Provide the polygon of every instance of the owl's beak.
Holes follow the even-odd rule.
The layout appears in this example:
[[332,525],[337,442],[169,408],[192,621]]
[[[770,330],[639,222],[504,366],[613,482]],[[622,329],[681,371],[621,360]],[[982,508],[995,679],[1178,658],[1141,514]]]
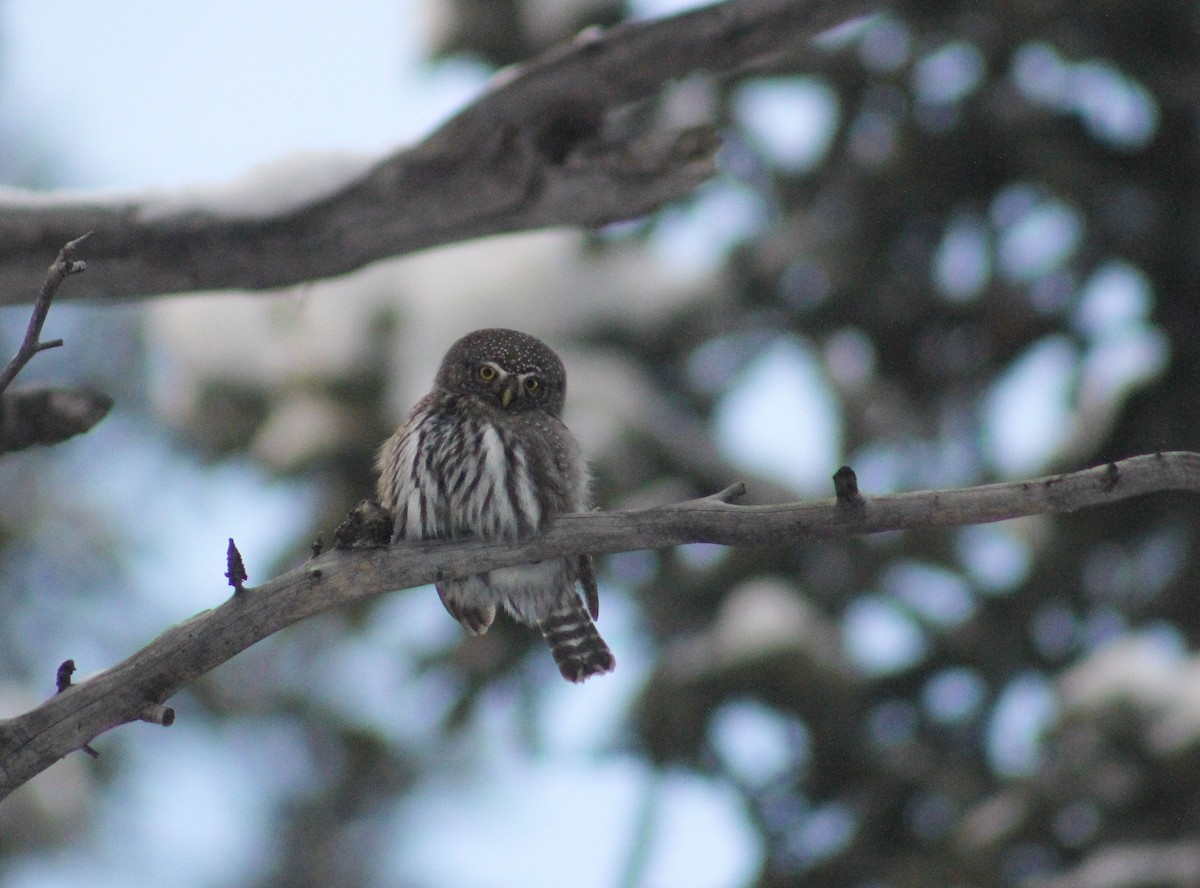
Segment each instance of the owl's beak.
[[505,383],[500,393],[501,406],[506,409],[517,396],[519,389],[519,380],[514,377],[510,377]]

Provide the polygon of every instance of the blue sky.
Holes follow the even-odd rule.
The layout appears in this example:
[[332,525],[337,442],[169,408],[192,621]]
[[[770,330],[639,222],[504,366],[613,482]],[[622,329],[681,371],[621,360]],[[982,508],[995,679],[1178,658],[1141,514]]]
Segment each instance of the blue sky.
[[378,153],[418,137],[476,90],[483,74],[464,66],[446,66],[433,76],[418,72],[417,27],[408,4],[394,0],[366,0],[351,4],[310,4],[300,8],[283,0],[214,0],[193,4],[129,0],[109,4],[75,1],[11,0],[3,5],[4,65],[0,87],[13,97],[24,118],[63,150],[72,184],[111,187],[169,186],[221,182],[289,153],[325,150]]

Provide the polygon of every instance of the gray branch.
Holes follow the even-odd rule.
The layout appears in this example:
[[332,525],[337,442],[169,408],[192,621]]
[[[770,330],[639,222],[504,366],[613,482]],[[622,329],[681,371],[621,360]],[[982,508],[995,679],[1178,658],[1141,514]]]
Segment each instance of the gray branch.
[[[705,499],[638,511],[599,512],[562,516],[546,533],[516,544],[478,541],[403,543],[384,548],[330,551],[258,587],[246,587],[220,605],[170,629],[122,663],[62,691],[24,715],[0,721],[0,799],[54,762],[110,729],[139,719],[169,724],[171,720],[150,716],[170,712],[161,705],[180,689],[258,641],[312,615],[390,591],[571,553],[612,553],[703,542],[734,546],[767,546],[888,531],[984,523],[1037,514],[1064,513],[1160,491],[1200,491],[1200,453],[1176,452],[1140,456],[1082,471],[1027,481],[873,497],[851,492],[843,475],[840,499],[769,506],[738,506],[730,503],[744,492],[742,484]],[[214,586],[220,582],[219,566],[214,558]]]
[[105,417],[114,403],[108,395],[85,388],[51,388],[18,389],[0,394],[0,454],[35,446],[59,443],[91,429]]
[[[620,25],[606,32],[587,33],[540,58],[501,73],[483,95],[423,141],[364,168],[339,171],[340,184],[273,204],[248,181],[240,195],[75,197],[0,191],[0,305],[24,302],[40,283],[32,269],[78,231],[96,231],[89,249],[93,268],[71,298],[98,300],[194,291],[274,289],[344,274],[376,261],[484,235],[566,225],[593,226],[636,217],[689,193],[714,173],[719,138],[713,128],[627,130],[635,116],[615,113],[659,94],[670,82],[700,72],[723,77],[780,60],[812,57],[808,41],[816,33],[874,9],[875,0],[731,0],[669,18]],[[311,179],[298,169],[292,179],[302,182]]]

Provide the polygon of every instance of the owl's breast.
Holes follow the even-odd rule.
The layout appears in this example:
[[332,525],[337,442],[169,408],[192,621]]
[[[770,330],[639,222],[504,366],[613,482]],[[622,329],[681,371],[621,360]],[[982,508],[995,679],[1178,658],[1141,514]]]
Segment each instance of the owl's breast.
[[415,539],[477,537],[514,539],[533,534],[553,516],[572,509],[582,479],[563,474],[559,440],[526,423],[497,421],[486,411],[454,410],[432,404],[416,411],[384,447],[379,458],[381,503],[393,513],[396,538]]

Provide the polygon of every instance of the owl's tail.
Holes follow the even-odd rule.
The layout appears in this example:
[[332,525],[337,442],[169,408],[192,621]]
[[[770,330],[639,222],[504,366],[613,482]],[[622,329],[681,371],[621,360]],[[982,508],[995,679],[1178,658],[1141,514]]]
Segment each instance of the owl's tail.
[[538,626],[549,645],[553,657],[563,677],[569,681],[579,683],[591,676],[611,672],[615,667],[615,658],[599,633],[589,614],[577,596],[573,594],[545,619],[538,622]]

